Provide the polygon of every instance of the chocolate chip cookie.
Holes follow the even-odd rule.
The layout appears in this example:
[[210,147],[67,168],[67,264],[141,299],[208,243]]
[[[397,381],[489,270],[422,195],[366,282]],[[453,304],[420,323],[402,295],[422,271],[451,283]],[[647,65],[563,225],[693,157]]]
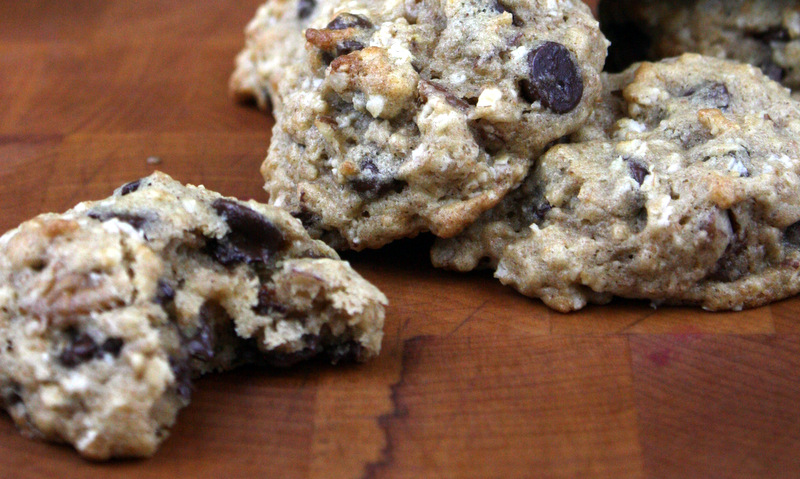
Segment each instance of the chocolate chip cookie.
[[648,59],[652,60],[692,52],[749,63],[762,69],[766,75],[792,89],[800,88],[800,3],[796,0],[683,0],[679,2],[655,0],[602,0],[599,5],[602,28],[612,41],[609,51],[609,66],[613,68],[625,68],[633,61]]
[[83,455],[91,459],[151,455],[166,436],[179,410],[189,402],[193,377],[247,363],[286,366],[317,356],[333,361],[367,359],[379,353],[386,298],[321,241],[310,239],[296,219],[280,209],[224,197],[200,187],[184,186],[159,173],[122,186],[109,199],[81,204],[63,214],[43,214],[0,237],[0,398],[19,428],[29,436],[70,443]]
[[[311,233],[338,248],[371,248],[425,231],[444,237],[453,236],[493,205],[524,178],[533,157],[549,143],[577,129],[587,118],[600,90],[599,73],[603,65],[607,44],[587,6],[577,0],[491,0],[398,2],[394,1],[293,0],[266,4],[248,29],[247,47],[240,57],[232,85],[241,94],[263,98],[265,89],[271,95],[276,122],[268,155],[261,169],[271,204],[283,207],[302,220]],[[300,60],[290,61],[300,50]]]
[[555,146],[539,159],[522,186],[456,238],[438,241],[431,254],[435,265],[464,271],[481,266],[496,268],[496,277],[527,295],[541,298],[547,305],[561,311],[577,310],[590,302],[603,303],[615,296],[650,299],[654,304],[694,304],[710,310],[750,308],[800,292],[800,106],[785,89],[749,65],[689,54],[657,63],[644,63],[605,80],[604,99],[587,125],[569,141]]

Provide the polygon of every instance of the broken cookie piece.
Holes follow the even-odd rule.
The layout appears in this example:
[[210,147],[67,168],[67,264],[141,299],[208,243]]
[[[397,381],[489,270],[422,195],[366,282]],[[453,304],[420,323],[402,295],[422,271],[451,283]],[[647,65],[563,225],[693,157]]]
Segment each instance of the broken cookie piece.
[[122,186],[107,200],[83,203],[63,214],[45,214],[24,223],[0,238],[0,394],[4,405],[20,429],[29,436],[70,443],[85,457],[95,459],[153,454],[175,420],[178,410],[189,403],[193,377],[247,363],[286,366],[318,356],[332,362],[368,359],[379,354],[386,298],[323,243],[309,238],[298,221],[279,209],[224,197],[200,187],[184,186],[161,173]]

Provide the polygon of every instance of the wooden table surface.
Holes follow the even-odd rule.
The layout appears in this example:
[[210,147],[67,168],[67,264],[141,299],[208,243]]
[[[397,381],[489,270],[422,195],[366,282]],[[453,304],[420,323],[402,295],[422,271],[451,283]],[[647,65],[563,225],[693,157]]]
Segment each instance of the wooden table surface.
[[[620,302],[563,315],[496,283],[488,274],[463,275],[431,269],[427,256],[429,236],[393,244],[386,249],[346,255],[356,268],[390,297],[382,356],[366,365],[338,367],[313,364],[286,371],[246,369],[200,379],[191,405],[182,411],[169,439],[153,458],[97,464],[84,461],[68,447],[28,440],[19,435],[7,415],[0,415],[0,477],[127,477],[434,478],[605,477],[703,478],[800,477],[800,301],[793,299],[741,313],[712,314],[688,308],[652,308],[642,302]],[[260,0],[218,1],[9,0],[0,3],[0,229],[6,230],[39,213],[65,210],[79,201],[105,197],[119,184],[148,174],[154,167],[145,160],[154,155],[163,161],[156,167],[179,179],[243,198],[265,199],[258,168],[267,148],[272,118],[251,108],[233,103],[227,95],[227,80],[243,40],[242,30]]]

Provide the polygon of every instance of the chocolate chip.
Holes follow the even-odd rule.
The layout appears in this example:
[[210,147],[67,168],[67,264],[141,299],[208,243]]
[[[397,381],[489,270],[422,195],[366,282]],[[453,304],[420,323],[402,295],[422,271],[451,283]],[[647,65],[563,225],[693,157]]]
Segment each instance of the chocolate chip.
[[302,349],[291,352],[280,352],[274,351],[264,357],[264,361],[268,364],[275,367],[288,367],[300,362],[310,359],[320,354],[323,350],[320,337],[316,335],[305,334],[302,339],[307,345]]
[[100,350],[105,353],[108,353],[117,358],[124,344],[124,340],[120,338],[116,337],[108,337],[103,343],[100,347]]
[[140,215],[129,213],[120,213],[112,211],[93,211],[88,213],[88,216],[99,221],[104,222],[115,219],[128,224],[140,232],[150,219]]
[[[722,213],[728,218],[731,233],[727,247],[708,276],[709,280],[724,282],[731,282],[739,279],[746,274],[749,268],[748,262],[745,252],[746,245],[745,236],[745,232],[732,211],[728,210]],[[716,222],[710,218],[702,224],[702,228],[708,235],[709,241],[713,241],[720,232],[719,228],[716,226]]]
[[169,303],[174,300],[175,294],[174,290],[166,280],[162,278],[158,280],[156,288],[156,293],[155,302],[163,306]]
[[297,10],[298,18],[304,19],[310,16],[313,12],[316,7],[316,0],[300,0],[298,4]]
[[259,291],[258,296],[258,301],[257,305],[253,307],[253,311],[257,314],[261,315],[280,314],[284,315],[287,311],[286,306],[273,301],[274,295],[274,290],[268,286],[264,285]]
[[731,98],[728,88],[725,84],[718,82],[707,82],[690,89],[680,95],[684,97],[690,97],[692,102],[710,108],[715,108],[723,110],[729,107]]
[[304,227],[304,228],[308,229],[315,226],[320,222],[321,218],[320,216],[309,209],[305,204],[301,204],[300,211],[292,213],[293,216],[299,220],[300,220]]
[[120,190],[120,195],[123,196],[136,191],[139,189],[141,183],[141,179],[139,179],[128,183],[122,186]]
[[791,36],[788,30],[779,26],[775,26],[765,30],[748,32],[747,35],[755,39],[765,43],[780,42],[787,42],[791,40]]
[[529,53],[527,58],[528,68],[528,77],[520,82],[522,96],[529,102],[540,101],[543,106],[559,114],[567,113],[575,108],[579,104],[583,94],[583,81],[577,66],[573,60],[570,51],[562,45],[554,42],[545,42],[537,48]]
[[60,362],[65,366],[70,367],[74,367],[82,363],[92,360],[98,354],[98,346],[91,336],[85,333],[76,334],[74,333],[67,333],[71,337],[68,343],[59,355]]
[[341,30],[349,28],[356,28],[365,29],[372,28],[373,24],[366,18],[360,15],[348,13],[341,13],[330,22],[326,27],[328,30]]
[[532,209],[534,222],[539,223],[544,220],[547,214],[552,208],[552,207],[547,200],[543,200],[543,202],[534,205]]
[[337,44],[336,49],[336,57],[346,55],[355,51],[361,50],[365,48],[364,44],[356,40],[347,39]]
[[190,399],[193,390],[192,379],[192,372],[187,359],[170,358],[169,362],[175,381],[175,389],[180,397],[187,401]]
[[773,81],[780,82],[786,77],[786,70],[778,65],[770,61],[766,61],[758,66],[764,74]]
[[361,163],[361,175],[351,180],[350,183],[353,189],[357,192],[366,195],[377,197],[383,196],[392,192],[400,193],[408,184],[404,181],[381,176],[378,166],[372,160],[368,159]]
[[281,230],[259,213],[232,200],[222,198],[215,201],[212,205],[215,210],[228,224],[230,231],[226,236],[219,240],[211,239],[208,243],[208,247],[212,256],[223,265],[230,265],[244,262],[249,264],[260,262],[266,263],[274,253],[283,249],[286,244],[286,240]]
[[376,191],[380,188],[380,185],[376,179],[369,177],[371,178],[357,178],[352,180],[351,182],[353,189],[360,193],[365,193],[369,192]]
[[650,174],[650,173],[645,164],[639,160],[630,158],[625,158],[627,163],[630,176],[640,185],[642,185],[646,176]]
[[209,324],[202,323],[198,328],[194,336],[188,340],[185,346],[188,354],[194,358],[203,361],[210,361],[214,356],[214,342],[213,331]]
[[21,393],[21,387],[19,383],[12,381],[7,385],[2,388],[2,399],[5,407],[12,407],[23,402],[23,399]]
[[800,221],[798,221],[786,228],[783,233],[783,242],[787,245],[791,247],[800,249]]
[[322,51],[321,54],[321,59],[322,63],[326,65],[330,65],[336,58],[336,56],[326,51]]
[[367,350],[360,343],[350,340],[325,349],[325,355],[330,361],[334,365],[340,362],[357,362],[366,359]]
[[228,317],[228,313],[220,304],[215,301],[207,301],[202,304],[198,313],[198,325],[197,329],[193,335],[185,340],[184,347],[191,358],[204,362],[209,361],[213,358],[215,354],[216,338],[215,327],[218,323],[225,322]]

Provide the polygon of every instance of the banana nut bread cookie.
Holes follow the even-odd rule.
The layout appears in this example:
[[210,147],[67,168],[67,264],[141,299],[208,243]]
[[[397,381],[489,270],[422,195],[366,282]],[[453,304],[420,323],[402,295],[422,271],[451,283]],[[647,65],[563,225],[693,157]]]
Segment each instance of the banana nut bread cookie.
[[601,27],[613,42],[609,50],[609,66],[613,68],[625,68],[632,62],[646,59],[655,60],[690,52],[745,62],[759,67],[771,78],[793,89],[800,87],[800,0],[688,0],[673,1],[655,0],[602,0],[600,4]]
[[[578,0],[481,0],[449,1],[285,0],[266,3],[249,27],[246,50],[240,54],[232,88],[243,94],[263,98],[269,90],[276,120],[268,156],[262,167],[270,203],[283,207],[302,220],[313,235],[340,249],[375,247],[428,230],[441,237],[453,236],[494,204],[525,177],[534,155],[549,143],[577,129],[585,121],[600,90],[599,72],[603,65],[607,44],[587,6]],[[303,43],[301,59],[291,62],[286,57],[300,52]]]
[[589,302],[603,303],[615,296],[650,299],[655,303],[695,304],[711,310],[749,308],[798,293],[800,284],[800,104],[791,98],[788,91],[749,65],[689,54],[657,63],[643,63],[619,75],[608,76],[601,109],[571,142],[556,145],[541,157],[522,186],[458,237],[437,242],[432,253],[434,265],[463,271],[482,266],[496,267],[496,277],[527,295],[541,298],[547,305],[563,312],[581,308]]
[[104,459],[114,456],[144,456],[152,454],[166,436],[180,408],[188,404],[193,377],[251,362],[284,366],[319,355],[334,362],[344,359],[364,360],[379,353],[386,297],[320,241],[310,239],[298,221],[280,209],[224,197],[200,187],[184,186],[158,173],[121,187],[107,200],[83,203],[63,214],[44,214],[21,225],[0,238],[0,398],[19,428],[29,436],[68,442],[87,458]]

